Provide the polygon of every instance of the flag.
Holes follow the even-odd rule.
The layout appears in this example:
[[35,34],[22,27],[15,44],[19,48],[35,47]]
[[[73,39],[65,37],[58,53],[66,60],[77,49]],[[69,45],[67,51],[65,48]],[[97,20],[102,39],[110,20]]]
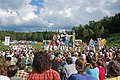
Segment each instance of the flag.
[[92,38],[91,38],[89,42],[90,47],[92,44],[93,46],[94,40]]
[[52,46],[53,44],[52,40],[51,40],[49,45]]
[[102,39],[101,41],[101,45],[104,46],[106,42],[106,39]]
[[44,43],[44,37],[42,40],[42,43]]
[[101,40],[103,39],[99,38],[98,39],[98,45],[101,46],[102,46]]
[[83,43],[84,47],[83,45],[83,50],[85,50],[87,46],[87,44],[85,43]]
[[73,32],[73,49],[75,46],[75,32]]

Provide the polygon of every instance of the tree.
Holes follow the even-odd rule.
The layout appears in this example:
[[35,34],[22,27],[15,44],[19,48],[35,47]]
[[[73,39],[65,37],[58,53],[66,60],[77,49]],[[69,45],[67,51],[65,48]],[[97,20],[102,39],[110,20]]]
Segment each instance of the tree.
[[99,22],[95,22],[94,28],[93,29],[95,33],[95,37],[98,38],[98,37],[102,37],[103,32],[104,34],[104,29],[103,25]]
[[83,38],[84,37],[90,36],[89,35],[88,29],[84,28],[82,34],[83,34]]

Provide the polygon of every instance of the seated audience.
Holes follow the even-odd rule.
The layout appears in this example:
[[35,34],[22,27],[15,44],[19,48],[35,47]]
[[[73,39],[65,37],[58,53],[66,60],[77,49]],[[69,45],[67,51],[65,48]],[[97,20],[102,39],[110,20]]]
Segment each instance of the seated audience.
[[61,80],[59,75],[58,72],[55,71],[51,69],[51,61],[50,57],[47,52],[43,51],[39,51],[41,52],[36,52],[34,56],[33,63],[32,68],[33,66],[33,70],[30,74],[29,79],[32,80]]
[[17,69],[18,69],[16,65],[10,65],[8,68],[8,69],[7,73],[9,78],[11,79],[9,80],[23,80],[19,77],[15,76],[16,72],[17,74]]
[[78,58],[75,63],[76,67],[76,69],[78,72],[78,73],[70,75],[70,77],[66,80],[98,80],[96,79],[92,76],[88,74],[87,75],[86,68],[86,63],[83,59],[79,58]]
[[23,80],[27,80],[29,76],[30,75],[26,72],[25,71],[25,65],[26,67],[25,62],[21,62],[20,65],[20,71],[19,69],[15,75],[21,77],[22,79]]
[[4,68],[4,66],[3,68],[0,64],[0,80],[10,80],[6,75],[5,77],[6,73],[4,72],[6,72]]
[[114,60],[112,60],[112,62],[111,60],[107,66],[107,77],[116,77],[120,76],[120,63],[118,61]]
[[75,64],[72,64],[72,59],[73,58],[70,57],[66,58],[67,65],[64,66],[63,72],[65,73],[65,77],[67,78],[72,74],[77,73],[77,70],[75,68]]
[[100,59],[98,62],[99,75],[99,80],[104,80],[105,76],[105,72],[106,74],[104,67],[103,68],[103,63]]
[[97,66],[96,60],[92,60],[91,63],[91,64],[93,68],[87,68],[87,73],[92,76],[96,78],[96,80],[99,80],[99,70]]

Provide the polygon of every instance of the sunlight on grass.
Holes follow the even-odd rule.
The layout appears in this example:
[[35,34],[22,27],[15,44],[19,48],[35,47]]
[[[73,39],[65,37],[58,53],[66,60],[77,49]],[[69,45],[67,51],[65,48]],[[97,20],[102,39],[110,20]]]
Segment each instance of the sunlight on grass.
[[37,43],[32,45],[33,48],[39,49],[43,49],[43,43],[41,42],[37,42]]

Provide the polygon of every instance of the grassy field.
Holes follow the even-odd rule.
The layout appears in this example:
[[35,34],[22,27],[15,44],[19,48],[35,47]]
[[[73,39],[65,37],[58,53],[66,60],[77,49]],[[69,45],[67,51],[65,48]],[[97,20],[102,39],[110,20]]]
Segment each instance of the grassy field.
[[110,47],[119,47],[120,49],[120,33],[118,33],[110,35],[109,39],[108,37],[107,40],[107,46]]
[[[43,43],[41,42],[37,42],[37,43],[32,45],[33,48],[39,49],[43,49]],[[4,50],[9,49],[9,46],[5,46],[4,44],[0,43],[0,50]]]
[[37,42],[37,43],[32,45],[33,48],[42,49],[43,49],[43,43],[41,42]]
[[9,49],[9,46],[5,46],[4,44],[0,43],[0,50],[4,50]]

